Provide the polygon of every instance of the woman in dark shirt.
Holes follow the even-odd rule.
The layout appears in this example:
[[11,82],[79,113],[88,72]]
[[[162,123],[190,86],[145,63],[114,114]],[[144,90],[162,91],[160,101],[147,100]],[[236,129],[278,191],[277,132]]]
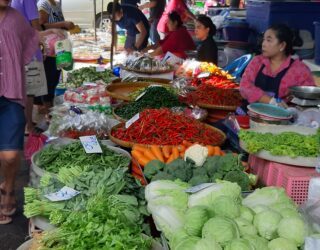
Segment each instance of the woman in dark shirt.
[[216,32],[216,28],[215,26],[210,18],[204,15],[199,15],[196,20],[195,35],[197,39],[201,41],[201,42],[197,49],[197,60],[199,61],[210,62],[216,64],[217,64],[218,58],[218,49],[216,44],[213,38]]

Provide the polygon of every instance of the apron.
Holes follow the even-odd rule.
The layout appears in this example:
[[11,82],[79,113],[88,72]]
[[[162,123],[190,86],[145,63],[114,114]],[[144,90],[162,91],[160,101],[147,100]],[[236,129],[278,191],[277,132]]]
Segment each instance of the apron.
[[[274,77],[263,74],[263,70],[265,66],[264,63],[261,67],[257,75],[254,85],[262,90],[272,97],[277,98],[279,97],[279,90],[281,81],[293,63],[295,59],[291,59],[288,67],[284,69],[280,72]],[[247,105],[249,105],[248,101],[244,100],[241,108],[246,112],[247,112]]]

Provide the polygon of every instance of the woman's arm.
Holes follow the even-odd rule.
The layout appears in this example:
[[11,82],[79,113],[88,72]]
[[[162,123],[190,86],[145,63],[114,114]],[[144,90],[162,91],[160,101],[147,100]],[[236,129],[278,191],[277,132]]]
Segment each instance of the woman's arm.
[[46,29],[56,28],[61,29],[65,29],[69,30],[74,28],[74,24],[71,22],[65,21],[53,23],[48,23],[49,17],[48,13],[46,11],[42,10],[40,10],[39,13],[39,21],[40,25],[44,25]]
[[150,56],[154,57],[157,56],[163,55],[163,51],[161,46],[158,46],[151,54],[150,52]]
[[147,35],[148,34],[146,29],[142,21],[140,21],[140,22],[136,24],[136,27],[140,33],[138,36],[138,38],[135,45],[137,47],[135,48],[140,48],[142,45]]

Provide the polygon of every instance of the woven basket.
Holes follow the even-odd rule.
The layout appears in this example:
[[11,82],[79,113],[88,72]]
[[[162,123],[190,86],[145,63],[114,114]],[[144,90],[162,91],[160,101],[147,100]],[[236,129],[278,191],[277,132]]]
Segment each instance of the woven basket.
[[130,71],[137,73],[151,75],[158,74],[162,74],[169,73],[175,71],[171,68],[172,69],[162,70],[156,70],[158,71],[150,70],[142,70],[134,69],[123,66],[121,68],[125,70]]
[[120,78],[118,78],[112,81],[112,84],[122,83],[149,83],[156,84],[154,83],[168,84],[172,81],[171,80],[159,78],[151,78],[137,77],[138,81],[136,82],[129,82],[131,81],[127,82],[127,81],[122,82],[122,79]]

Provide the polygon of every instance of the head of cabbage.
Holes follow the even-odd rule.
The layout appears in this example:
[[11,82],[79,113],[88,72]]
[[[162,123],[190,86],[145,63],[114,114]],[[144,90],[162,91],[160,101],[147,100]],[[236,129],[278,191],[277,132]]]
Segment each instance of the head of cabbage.
[[203,238],[197,242],[195,246],[194,250],[209,250],[207,249],[214,250],[222,250],[222,247],[213,239]]
[[282,217],[280,214],[270,209],[262,212],[255,215],[254,220],[254,225],[257,229],[259,233],[259,235],[268,240],[276,239],[278,235],[277,232],[278,225]]
[[265,239],[257,235],[243,235],[242,238],[245,239],[249,240],[251,244],[255,247],[256,250],[269,250],[268,245],[268,241]]
[[192,236],[197,236],[201,237],[202,229],[203,225],[207,222],[209,218],[209,214],[207,208],[203,206],[194,206],[196,207],[189,208],[186,213],[185,216],[185,221],[184,228],[187,233]]
[[307,235],[307,226],[301,218],[302,217],[290,217],[286,218],[283,218],[280,222],[278,226],[278,233],[279,237],[288,239],[296,244],[296,246],[300,247],[304,242],[304,240]]
[[213,217],[204,224],[202,231],[202,237],[204,238],[213,239],[223,246],[224,246],[230,241],[234,239],[236,239],[240,237],[239,230],[237,224],[231,219],[223,217]]
[[236,200],[229,196],[225,196],[223,195],[218,197],[214,200],[214,201],[211,207],[215,215],[227,217],[232,219],[240,216],[240,204]]
[[250,222],[245,219],[238,217],[240,218],[236,218],[235,221],[237,223],[240,233],[241,236],[246,235],[257,235],[258,233],[256,228]]
[[282,249],[289,250],[298,250],[298,249],[295,244],[291,241],[287,239],[283,238],[276,238],[268,243],[268,245],[269,249],[276,250],[284,250]]
[[189,236],[189,237],[182,240],[181,242],[177,244],[175,248],[171,249],[174,250],[194,250],[197,243],[201,238],[192,236]]
[[245,239],[235,239],[228,243],[224,249],[227,250],[255,250],[255,247],[251,244],[249,240]]

